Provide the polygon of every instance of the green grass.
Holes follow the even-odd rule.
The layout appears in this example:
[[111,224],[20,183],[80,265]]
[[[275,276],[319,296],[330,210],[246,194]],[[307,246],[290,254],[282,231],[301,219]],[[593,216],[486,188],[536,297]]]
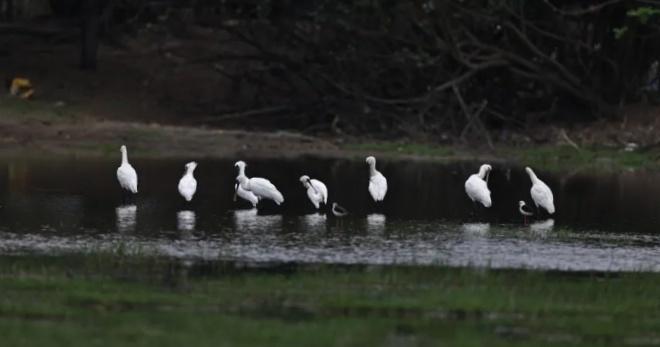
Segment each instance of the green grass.
[[96,345],[179,346],[458,346],[535,346],[558,345],[619,346],[635,342],[643,345],[658,344],[660,320],[660,275],[644,273],[602,274],[578,274],[429,267],[373,267],[289,266],[282,269],[240,269],[224,264],[207,264],[190,268],[163,259],[92,255],[65,257],[0,257],[0,335],[5,346],[92,346]]
[[0,114],[4,117],[15,120],[27,120],[50,121],[54,122],[59,121],[71,121],[75,120],[77,116],[73,106],[68,105],[56,106],[54,102],[49,102],[38,100],[25,100],[8,96],[0,96]]
[[413,155],[431,157],[447,157],[455,155],[454,149],[450,147],[430,144],[418,143],[390,142],[372,142],[370,143],[357,143],[347,144],[345,147],[346,150],[355,151],[372,151],[387,154],[396,154]]
[[600,148],[596,147],[576,149],[569,146],[541,146],[539,147],[518,148],[502,150],[504,154],[525,165],[529,165],[537,167],[541,167],[547,170],[560,170],[584,168],[589,168],[611,170],[618,170],[624,168],[648,168],[655,169],[660,168],[660,163],[658,160],[658,153],[653,151],[643,152],[636,151],[628,152],[622,150],[607,148]]
[[552,171],[583,169],[593,169],[614,171],[629,168],[660,169],[660,154],[656,151],[636,151],[628,152],[618,149],[594,147],[585,147],[578,150],[569,146],[552,146],[548,145],[521,147],[499,146],[493,150],[465,148],[424,144],[389,142],[347,144],[344,149],[351,151],[372,151],[376,154],[391,155],[412,155],[443,160],[464,160],[468,159],[492,161],[506,161]]

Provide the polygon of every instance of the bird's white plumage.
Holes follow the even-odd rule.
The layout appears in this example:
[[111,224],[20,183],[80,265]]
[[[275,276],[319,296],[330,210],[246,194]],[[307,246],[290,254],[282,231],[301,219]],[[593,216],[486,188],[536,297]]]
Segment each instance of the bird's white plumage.
[[128,161],[127,150],[126,146],[122,145],[120,149],[122,156],[122,161],[121,165],[117,168],[117,177],[120,187],[132,193],[138,193],[138,179],[136,171]]
[[[251,203],[253,207],[256,207],[258,202],[259,202],[259,198],[255,194],[250,191],[244,189],[240,184],[236,183],[235,186],[235,194],[245,200]],[[239,168],[239,173],[236,180],[240,177],[246,177],[245,172],[246,163],[242,161],[236,161],[235,166]]]
[[372,156],[366,157],[366,162],[369,166],[370,170],[370,179],[368,189],[374,201],[378,202],[384,200],[386,194],[388,189],[387,180],[376,168],[376,159]]
[[327,204],[328,191],[326,185],[322,182],[316,179],[310,179],[308,176],[304,175],[299,179],[307,190],[307,195],[309,199],[316,209],[319,209],[321,203]]
[[273,201],[279,205],[284,202],[284,197],[270,181],[264,178],[257,177],[249,178],[245,177],[241,177],[239,183],[242,188],[251,192],[255,195],[260,199],[269,199]]
[[236,183],[235,187],[235,191],[236,195],[247,201],[251,203],[253,207],[256,207],[258,202],[259,202],[259,198],[253,193],[244,189],[239,185],[241,184]]
[[194,171],[197,165],[194,161],[186,164],[186,171],[180,180],[178,186],[178,190],[181,196],[187,201],[191,201],[196,191],[197,187],[197,182],[194,176]]
[[482,204],[483,206],[488,208],[492,206],[491,193],[484,178],[487,175],[491,168],[489,164],[485,164],[480,167],[478,174],[473,174],[469,176],[465,183],[465,190],[468,196],[471,200]]
[[528,167],[525,169],[528,174],[532,182],[532,186],[530,192],[532,199],[537,207],[541,207],[546,210],[549,214],[553,214],[555,212],[554,199],[553,194],[550,188],[542,181],[538,178],[531,168]]

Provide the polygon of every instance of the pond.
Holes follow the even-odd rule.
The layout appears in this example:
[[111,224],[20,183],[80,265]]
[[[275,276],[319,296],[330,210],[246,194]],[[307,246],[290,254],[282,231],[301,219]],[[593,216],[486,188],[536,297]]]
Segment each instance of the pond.
[[[286,197],[282,207],[263,201],[258,212],[244,201],[233,202],[233,188],[236,172],[233,161],[198,159],[198,192],[192,203],[185,203],[176,190],[186,160],[157,160],[131,159],[140,177],[140,193],[130,201],[123,201],[115,176],[118,159],[75,159],[7,160],[0,165],[0,211],[0,253],[5,254],[59,254],[110,251],[161,255],[185,260],[267,262],[439,265],[571,270],[621,271],[636,270],[660,271],[660,173],[635,171],[613,173],[571,172],[555,174],[537,170],[537,174],[553,189],[558,213],[550,218],[544,214],[525,225],[517,210],[517,202],[522,199],[531,204],[529,194],[530,182],[522,167],[495,165],[489,181],[493,198],[493,208],[476,208],[466,197],[463,186],[465,179],[478,170],[479,162],[454,163],[380,160],[377,167],[388,178],[389,190],[384,203],[374,203],[367,192],[368,170],[363,160],[339,160],[308,158],[292,160],[247,160],[247,176],[268,177]],[[303,174],[323,180],[329,188],[329,201],[337,201],[351,212],[349,216],[339,219],[330,214],[315,211],[298,179]]]

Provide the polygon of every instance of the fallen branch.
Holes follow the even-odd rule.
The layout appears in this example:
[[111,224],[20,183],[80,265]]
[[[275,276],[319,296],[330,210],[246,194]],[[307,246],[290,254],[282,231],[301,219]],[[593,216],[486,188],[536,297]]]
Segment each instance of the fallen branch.
[[246,110],[248,111],[228,113],[216,116],[204,118],[200,119],[200,121],[207,122],[219,122],[228,120],[233,119],[238,119],[243,118],[260,115],[275,113],[285,111],[291,108],[287,106],[271,106],[273,107],[268,107],[256,109]]

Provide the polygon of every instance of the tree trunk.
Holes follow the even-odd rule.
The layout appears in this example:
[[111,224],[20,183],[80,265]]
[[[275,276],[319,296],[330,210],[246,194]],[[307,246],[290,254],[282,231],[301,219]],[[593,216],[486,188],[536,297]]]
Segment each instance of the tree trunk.
[[97,60],[98,42],[100,19],[100,11],[99,0],[83,0],[82,4],[81,43],[81,60],[80,64],[82,69],[95,70],[97,66]]

